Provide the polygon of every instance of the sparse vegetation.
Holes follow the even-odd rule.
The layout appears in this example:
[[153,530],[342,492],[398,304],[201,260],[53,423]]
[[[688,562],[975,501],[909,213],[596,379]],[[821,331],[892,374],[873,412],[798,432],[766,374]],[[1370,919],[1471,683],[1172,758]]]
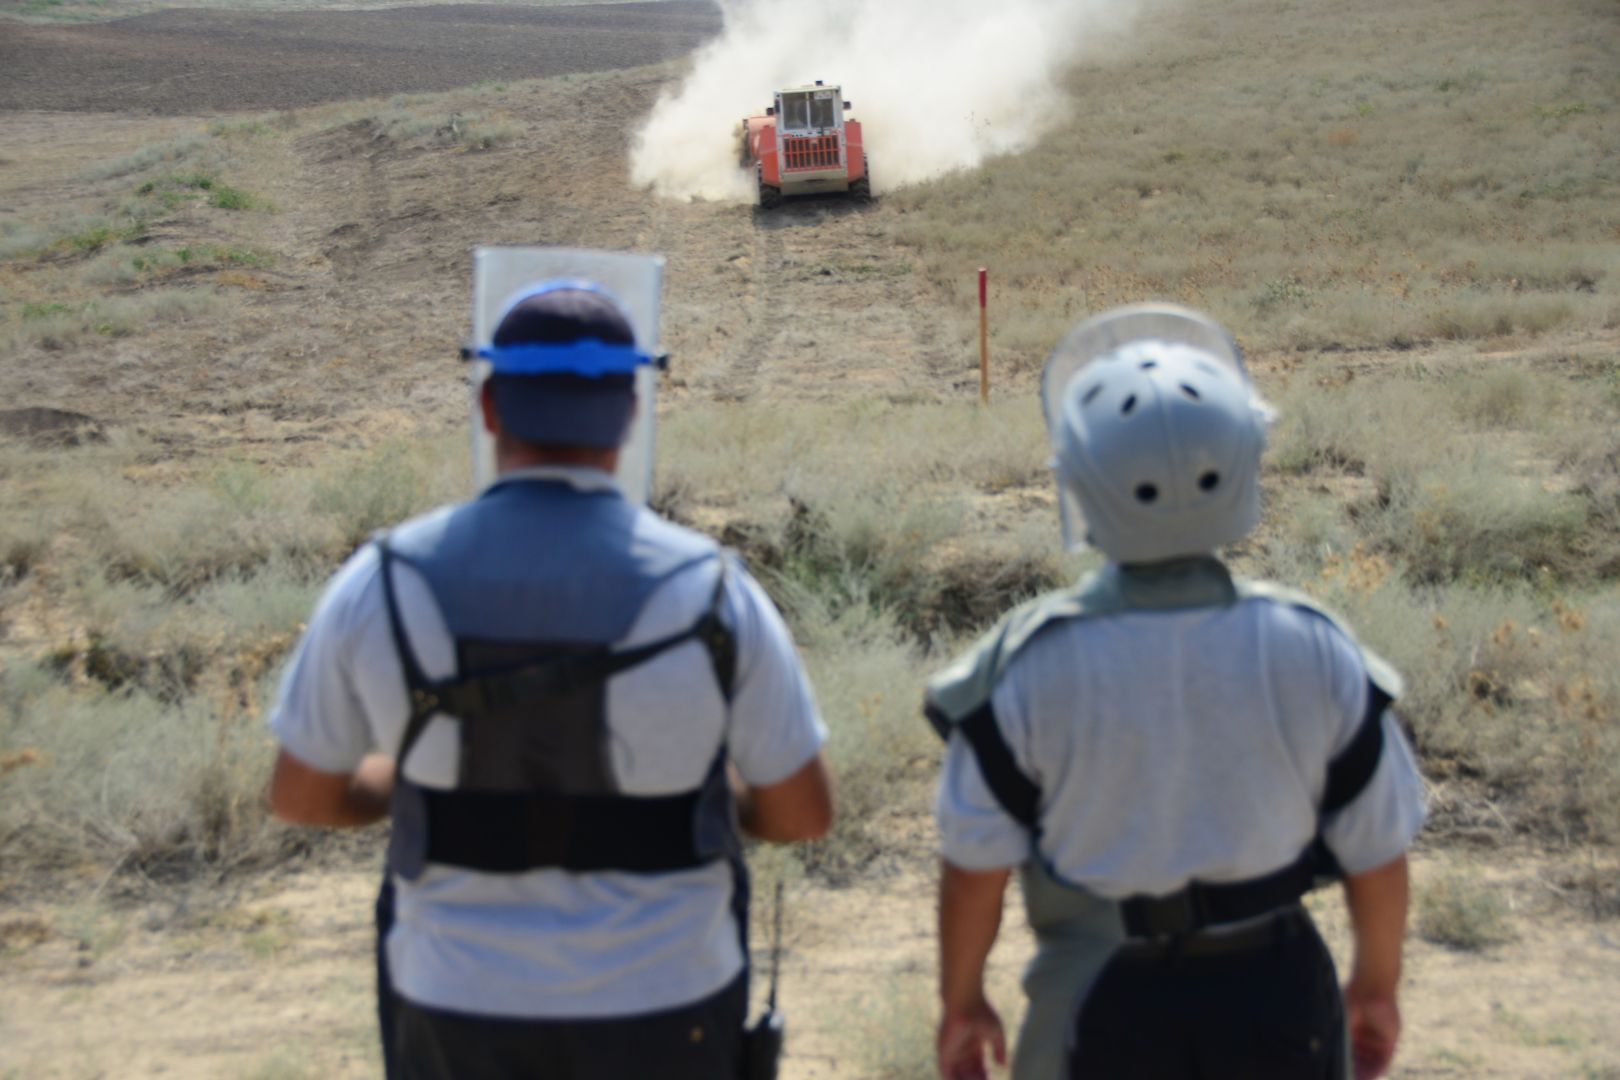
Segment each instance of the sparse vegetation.
[[[923,820],[940,747],[917,715],[921,679],[1011,602],[1075,577],[1090,561],[1061,554],[1032,373],[1077,318],[1118,301],[1166,297],[1209,308],[1237,330],[1282,418],[1272,437],[1263,528],[1232,554],[1241,571],[1303,586],[1340,613],[1409,680],[1400,708],[1431,785],[1432,819],[1416,882],[1415,930],[1424,941],[1518,965],[1560,919],[1612,919],[1620,909],[1620,573],[1619,150],[1612,32],[1599,0],[1516,6],[1473,0],[1437,7],[1239,0],[1215,14],[1179,7],[1145,51],[1080,66],[1067,79],[1077,101],[1036,148],[851,211],[805,209],[769,225],[727,206],[642,206],[639,195],[591,186],[623,160],[618,137],[667,71],[509,83],[232,118],[134,151],[133,121],[93,164],[83,150],[47,200],[28,147],[5,147],[8,200],[0,219],[0,334],[21,404],[95,411],[93,439],[0,441],[0,890],[6,903],[52,888],[101,898],[51,920],[0,918],[0,957],[35,962],[56,938],[94,964],[144,924],[106,897],[144,890],[181,910],[226,870],[286,863],[317,841],[267,823],[259,796],[271,752],[263,721],[279,668],[325,579],[371,530],[466,491],[460,387],[406,352],[427,340],[447,355],[465,319],[460,238],[666,249],[666,333],[679,360],[660,416],[657,507],[738,547],[791,620],[826,716],[842,814],[833,837],[802,849],[754,851],[758,880],[787,879],[823,901],[924,890],[931,836]],[[790,984],[795,1026],[861,1077],[928,1075],[933,1017],[923,946],[911,943],[860,975],[835,1034],[806,1031]],[[1616,1059],[1604,1028],[1499,1010],[1456,1049],[1404,1050],[1417,1071],[1488,1073],[1502,1043],[1537,1052],[1525,1073],[1609,1075]],[[304,911],[228,924],[230,963],[292,968]],[[991,266],[994,404],[972,406],[972,266]],[[334,1059],[318,1047],[213,1071],[328,1075]],[[93,0],[0,0],[0,14],[52,19],[111,14]],[[833,309],[818,298],[855,284],[862,302]],[[925,937],[926,898],[898,913]],[[103,379],[110,408],[74,401]],[[915,322],[882,316],[884,306],[918,306]],[[294,0],[242,0],[243,6],[290,10]],[[516,144],[547,153],[468,154]],[[410,333],[378,333],[406,311]],[[762,375],[732,364],[752,349]]]
[[1417,891],[1416,930],[1426,940],[1453,948],[1468,951],[1478,951],[1511,940],[1508,906],[1500,891],[1475,874],[1453,869],[1420,884]]
[[1084,64],[1067,81],[1077,103],[1029,153],[887,196],[907,212],[896,230],[921,270],[953,300],[960,340],[973,341],[971,266],[989,262],[999,282],[993,333],[999,351],[1031,369],[1077,314],[1129,301],[1168,297],[1211,309],[1252,349],[1405,348],[1414,343],[1532,336],[1552,330],[1613,328],[1620,319],[1620,257],[1612,240],[1620,229],[1620,140],[1614,139],[1617,101],[1607,44],[1588,34],[1589,19],[1607,19],[1603,4],[1590,0],[1553,19],[1547,9],[1486,4],[1298,10],[1314,27],[1294,38],[1272,3],[1224,5],[1204,32],[1162,38],[1126,59]]
[[43,656],[0,672],[0,756],[30,755],[1,779],[7,794],[0,808],[0,857],[45,867],[89,863],[178,869],[259,859],[279,851],[285,836],[266,827],[260,796],[270,749],[261,729],[280,660],[294,640],[327,574],[374,528],[447,498],[445,461],[464,464],[456,449],[442,443],[341,456],[314,473],[273,476],[246,462],[225,463],[197,484],[154,496],[119,475],[119,467],[142,453],[139,444],[80,449],[81,460],[11,447],[0,460],[0,474],[19,495],[18,514],[6,516],[6,580],[21,580],[42,563],[51,565],[51,582],[32,582],[73,620]]

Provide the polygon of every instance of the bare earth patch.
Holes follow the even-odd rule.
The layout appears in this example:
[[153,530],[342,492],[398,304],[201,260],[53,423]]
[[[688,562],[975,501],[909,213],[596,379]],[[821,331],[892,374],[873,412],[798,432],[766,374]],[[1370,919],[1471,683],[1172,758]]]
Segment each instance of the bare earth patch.
[[[283,874],[251,885],[249,895],[222,902],[217,895],[136,906],[38,904],[0,919],[0,1067],[20,1076],[73,1077],[103,1075],[349,1077],[377,1075],[371,977],[373,870],[326,869]],[[1537,858],[1502,860],[1492,872],[1496,885],[1514,895],[1513,940],[1482,952],[1458,952],[1416,939],[1410,944],[1403,1047],[1394,1077],[1612,1077],[1620,1068],[1620,1047],[1613,1035],[1620,1010],[1620,932],[1549,896],[1542,882],[1557,869]],[[933,1016],[934,909],[932,876],[916,867],[836,890],[801,881],[789,888],[782,1001],[790,1021],[786,1080],[882,1080],[885,1060],[926,1036]],[[1015,984],[1030,943],[1014,897],[991,969],[992,994],[1011,1025],[1022,1002]],[[1343,969],[1347,939],[1343,914],[1335,898],[1313,903]],[[1443,856],[1419,856],[1414,873],[1419,887],[1448,862]],[[765,964],[765,912],[756,904],[756,964]]]

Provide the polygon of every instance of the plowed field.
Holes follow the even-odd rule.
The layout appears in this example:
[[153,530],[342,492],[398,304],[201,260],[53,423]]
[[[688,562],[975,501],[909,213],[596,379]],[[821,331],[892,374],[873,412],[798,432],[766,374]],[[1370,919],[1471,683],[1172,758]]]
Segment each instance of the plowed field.
[[216,11],[166,11],[89,26],[38,26],[5,21],[0,32],[0,110],[131,111],[172,115],[298,107],[330,101],[398,93],[445,90],[487,80],[508,80],[636,67],[680,57],[719,30],[719,10],[706,0],[669,0],[665,2],[571,7],[456,5],[365,11],[299,11],[275,13]]

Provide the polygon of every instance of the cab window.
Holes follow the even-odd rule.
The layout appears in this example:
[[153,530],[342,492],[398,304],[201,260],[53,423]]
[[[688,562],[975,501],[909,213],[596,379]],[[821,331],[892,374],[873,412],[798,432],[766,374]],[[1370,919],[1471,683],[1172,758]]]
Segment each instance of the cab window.
[[833,128],[836,124],[833,95],[827,92],[818,92],[810,104],[810,122],[813,127],[824,130]]
[[780,116],[784,130],[792,131],[809,129],[811,121],[811,103],[808,93],[782,94]]

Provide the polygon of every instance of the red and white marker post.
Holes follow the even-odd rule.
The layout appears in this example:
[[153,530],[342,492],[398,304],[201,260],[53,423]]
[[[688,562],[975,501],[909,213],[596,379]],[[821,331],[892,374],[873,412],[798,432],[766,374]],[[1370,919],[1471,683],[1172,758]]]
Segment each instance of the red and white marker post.
[[981,404],[988,404],[989,388],[987,318],[987,268],[981,267],[978,271],[978,282],[980,325],[980,394]]

